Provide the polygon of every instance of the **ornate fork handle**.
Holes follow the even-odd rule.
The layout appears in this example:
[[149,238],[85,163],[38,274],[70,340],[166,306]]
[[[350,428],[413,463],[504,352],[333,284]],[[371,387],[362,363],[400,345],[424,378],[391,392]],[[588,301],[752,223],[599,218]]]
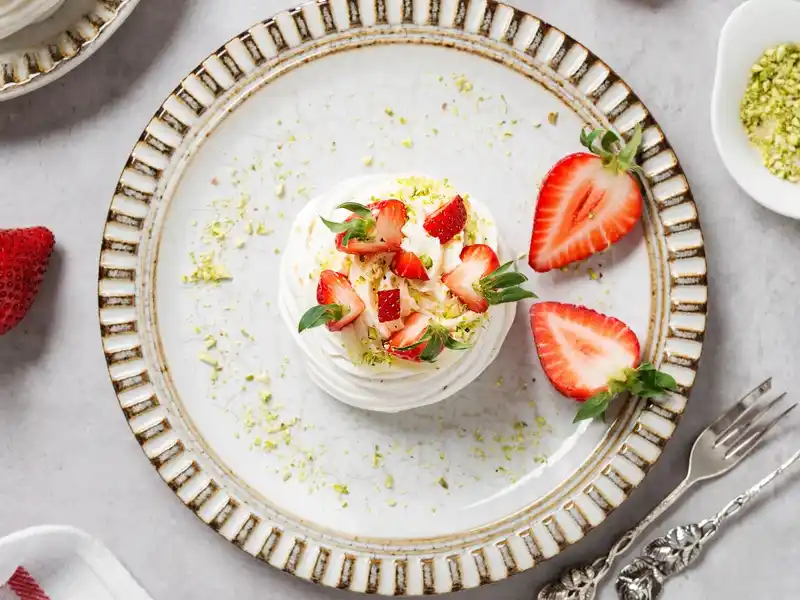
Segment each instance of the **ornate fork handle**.
[[636,526],[621,536],[612,547],[607,555],[599,557],[592,562],[578,567],[572,567],[563,572],[559,580],[551,582],[541,589],[537,596],[537,600],[591,600],[595,597],[598,584],[607,574],[617,558],[627,552],[642,532],[646,529],[686,492],[696,480],[688,476]]
[[666,535],[651,542],[645,549],[642,557],[638,557],[621,571],[616,584],[618,596],[621,600],[653,600],[661,595],[665,580],[681,572],[691,565],[700,555],[706,543],[720,531],[722,525],[735,515],[772,481],[800,458],[799,450],[778,468],[748,490],[730,502],[714,516],[695,524],[680,526],[669,531]]

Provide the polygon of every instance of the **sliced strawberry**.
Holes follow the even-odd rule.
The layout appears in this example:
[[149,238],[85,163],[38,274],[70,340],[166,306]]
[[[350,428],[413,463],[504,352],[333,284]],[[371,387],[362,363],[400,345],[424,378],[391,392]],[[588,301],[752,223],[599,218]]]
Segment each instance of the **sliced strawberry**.
[[358,318],[365,308],[365,304],[352,287],[347,277],[341,273],[330,270],[326,270],[321,273],[317,289],[317,299],[318,305],[308,310],[301,318],[298,328],[298,332],[325,324],[330,331],[334,332],[339,331]]
[[536,298],[533,293],[520,287],[521,283],[527,281],[527,277],[511,269],[514,261],[500,265],[496,254],[491,247],[481,244],[475,244],[463,248],[460,256],[462,263],[452,271],[442,276],[442,281],[450,290],[457,297],[471,310],[478,313],[487,312],[489,305],[520,301],[525,298]]
[[32,228],[0,230],[0,335],[4,334],[18,324],[31,308],[37,296],[55,244],[53,233],[45,227],[30,227]]
[[467,219],[467,211],[463,199],[457,195],[451,201],[444,205],[428,216],[426,218],[423,226],[427,233],[433,237],[438,238],[441,244],[447,243],[464,229]]
[[407,214],[405,204],[398,200],[391,199],[374,203],[367,206],[352,202],[342,204],[337,208],[344,208],[354,213],[341,223],[332,222],[323,218],[323,223],[332,231],[336,233],[336,245],[338,250],[346,253],[359,255],[383,252],[393,252],[399,250],[403,239],[402,228],[406,222]]
[[399,250],[394,257],[391,266],[392,271],[398,276],[408,279],[413,279],[426,281],[429,280],[428,274],[420,258],[415,253]]
[[481,244],[465,246],[460,255],[461,264],[452,271],[442,276],[442,281],[450,290],[456,296],[472,311],[482,313],[488,311],[489,303],[476,288],[476,284],[485,276],[496,270],[500,265],[497,255],[491,247]]
[[383,323],[399,319],[401,314],[400,293],[399,289],[386,290],[378,291],[378,318],[379,322]]
[[432,318],[421,313],[416,312],[409,315],[405,322],[405,327],[390,338],[386,344],[386,349],[389,353],[402,359],[414,362],[421,362],[420,356],[427,345],[423,343],[408,350],[397,350],[418,344],[427,331]]
[[399,247],[403,239],[402,229],[407,220],[407,210],[405,205],[402,201],[395,199],[389,199],[370,204],[368,207],[372,210],[376,220],[376,235],[378,240],[394,246]]
[[581,152],[567,156],[556,164],[543,181],[536,206],[528,263],[536,271],[545,272],[588,257],[607,248],[632,230],[640,218],[642,209],[642,195],[637,181],[631,172],[638,169],[634,161],[641,139],[641,131],[638,127],[630,142],[618,153],[613,146],[619,139],[616,134],[599,130],[581,136],[581,142],[594,153]]
[[678,387],[673,377],[656,369],[648,363],[640,363],[640,345],[634,332],[618,319],[598,313],[585,307],[553,302],[543,302],[533,306],[530,311],[530,320],[537,352],[545,374],[559,392],[582,403],[574,422],[602,415],[613,398],[624,391],[645,398],[658,397]]
[[544,372],[559,392],[575,400],[585,400],[607,388],[609,378],[619,376],[625,368],[634,368],[638,365],[640,348],[636,335],[621,320],[603,315],[585,307],[553,302],[541,302],[533,306],[530,311],[531,325],[537,350]]

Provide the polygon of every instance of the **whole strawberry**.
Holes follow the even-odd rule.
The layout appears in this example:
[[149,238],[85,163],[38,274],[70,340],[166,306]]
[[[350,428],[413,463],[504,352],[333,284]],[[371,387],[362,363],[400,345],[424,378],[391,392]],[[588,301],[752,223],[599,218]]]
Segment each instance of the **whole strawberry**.
[[55,240],[51,231],[44,227],[33,227],[21,229],[0,230],[0,335],[4,334],[18,324],[28,312],[37,295],[54,246]]

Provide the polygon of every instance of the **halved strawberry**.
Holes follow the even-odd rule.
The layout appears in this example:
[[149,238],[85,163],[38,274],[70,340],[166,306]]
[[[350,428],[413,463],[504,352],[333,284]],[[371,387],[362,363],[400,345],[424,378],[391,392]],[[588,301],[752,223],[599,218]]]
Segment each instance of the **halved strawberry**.
[[[421,362],[420,356],[425,348],[425,343],[415,346],[419,342],[426,332],[431,321],[431,317],[419,312],[414,312],[409,315],[405,321],[405,327],[390,338],[386,344],[386,348],[387,352],[399,358],[414,362]],[[399,350],[402,348],[410,348],[411,349]]]
[[378,291],[378,320],[382,323],[392,321],[399,319],[401,315],[400,294],[400,289],[385,290]]
[[393,252],[399,250],[403,237],[402,230],[407,218],[407,211],[404,203],[399,200],[391,199],[373,203],[368,206],[353,202],[344,203],[336,207],[350,210],[353,214],[341,223],[329,221],[321,217],[324,224],[332,231],[337,233],[336,240],[337,249],[345,253],[361,255],[382,252]]
[[463,247],[460,257],[462,263],[452,271],[442,276],[442,281],[471,311],[481,313],[486,312],[490,304],[498,304],[536,297],[533,293],[520,287],[519,284],[527,281],[527,277],[516,271],[510,271],[513,261],[500,266],[497,255],[491,247],[481,244]]
[[555,302],[543,302],[534,305],[530,311],[530,320],[537,352],[544,372],[555,388],[564,395],[584,403],[575,417],[576,421],[603,415],[613,397],[624,391],[642,397],[656,397],[676,388],[676,382],[671,376],[656,370],[648,363],[640,364],[640,345],[634,332],[618,319],[598,313],[585,307]]
[[439,355],[445,348],[453,350],[461,350],[470,349],[470,345],[458,341],[451,337],[448,329],[436,323],[428,316],[421,313],[413,313],[405,320],[405,327],[391,337],[385,345],[387,352],[402,359],[414,362],[434,362]]
[[31,308],[37,296],[55,244],[53,233],[45,227],[29,227],[31,228],[0,230],[0,335],[4,334],[18,324]]
[[317,289],[317,299],[318,305],[310,309],[302,316],[298,326],[298,332],[325,324],[330,331],[334,332],[339,331],[354,321],[365,310],[365,304],[352,287],[347,277],[341,273],[330,270],[326,270],[321,273]]
[[592,153],[581,152],[569,155],[557,163],[543,181],[536,205],[529,255],[529,264],[536,272],[545,272],[588,257],[607,248],[632,230],[640,218],[642,209],[642,197],[639,185],[632,172],[640,169],[634,162],[642,137],[641,129],[637,126],[632,138],[618,153],[613,146],[622,140],[615,132],[600,130],[581,134],[581,141]]
[[391,269],[397,276],[409,279],[414,279],[428,281],[429,277],[422,261],[415,253],[399,250],[395,255],[391,264]]
[[440,243],[444,244],[448,242],[464,229],[467,219],[467,211],[463,199],[457,195],[452,200],[435,211],[426,217],[423,226],[428,234],[439,239]]

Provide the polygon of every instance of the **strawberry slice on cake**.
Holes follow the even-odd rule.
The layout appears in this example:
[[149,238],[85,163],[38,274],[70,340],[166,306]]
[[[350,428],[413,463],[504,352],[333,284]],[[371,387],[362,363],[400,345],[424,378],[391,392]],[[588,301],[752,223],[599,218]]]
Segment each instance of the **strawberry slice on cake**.
[[399,251],[403,238],[402,229],[407,219],[406,205],[400,200],[390,199],[373,203],[367,206],[356,202],[348,202],[341,204],[336,208],[348,210],[352,213],[344,222],[334,222],[321,217],[322,222],[333,232],[337,233],[336,246],[339,251],[350,254],[360,255]]
[[452,350],[465,350],[471,348],[471,345],[460,342],[454,339],[447,328],[434,322],[430,316],[415,312],[406,319],[403,329],[392,336],[386,344],[386,351],[399,358],[414,362],[434,362],[445,348]]
[[534,305],[530,311],[530,320],[537,352],[544,372],[552,384],[561,394],[583,403],[576,414],[574,422],[602,416],[614,398],[625,391],[643,398],[654,398],[676,389],[677,385],[673,377],[655,369],[650,363],[640,363],[640,344],[635,334],[624,322],[585,307],[555,302],[543,302]]
[[527,298],[536,298],[535,294],[519,286],[526,281],[527,277],[517,271],[512,271],[513,260],[501,266],[495,252],[489,245],[476,244],[464,247],[460,255],[461,264],[453,270],[442,276],[442,281],[456,297],[475,313],[485,313],[491,305],[517,301]]
[[365,309],[365,305],[363,301],[354,290],[349,280],[344,274],[330,270],[326,270],[321,273],[317,289],[317,299],[318,305],[311,308],[301,317],[298,327],[298,332],[323,325],[327,326],[328,330],[334,332],[340,331],[358,318]]
[[641,130],[638,126],[626,145],[617,133],[600,129],[581,133],[581,143],[590,151],[572,154],[559,161],[548,174],[542,183],[536,206],[528,263],[536,272],[546,272],[586,258],[607,248],[629,233],[639,221],[642,210],[642,194],[637,180],[633,173],[642,170],[634,163],[642,138]]

